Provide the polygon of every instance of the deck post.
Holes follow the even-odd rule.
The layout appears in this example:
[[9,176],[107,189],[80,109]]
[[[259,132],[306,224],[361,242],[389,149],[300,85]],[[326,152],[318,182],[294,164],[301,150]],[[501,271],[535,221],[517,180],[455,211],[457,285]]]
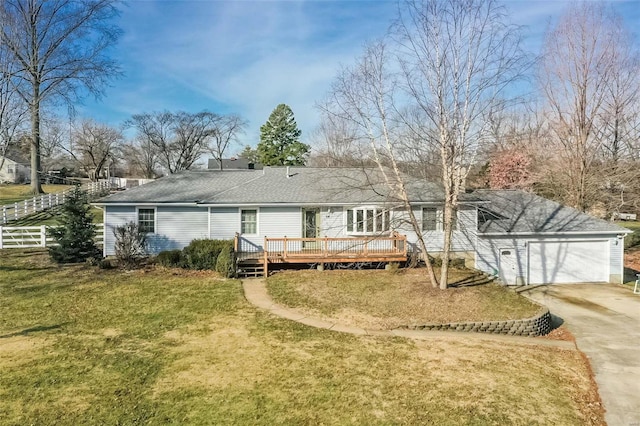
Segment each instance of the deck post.
[[[325,236],[324,240],[323,251],[323,257],[328,257],[329,252],[328,247],[328,237]],[[325,265],[323,264],[322,264],[323,266]]]
[[263,263],[264,274],[265,278],[268,277],[268,241],[266,236],[264,238],[263,255],[263,259],[264,265]]
[[368,257],[368,244],[369,240],[365,238],[364,242],[363,253],[365,257]]
[[41,247],[46,247],[46,225],[41,225],[40,230],[41,243]]
[[3,206],[2,211],[2,223],[5,224],[7,223],[7,210],[6,206]]
[[233,248],[235,253],[238,253],[239,245],[239,234],[240,233],[236,232],[234,238],[234,246]]
[[18,202],[15,202],[14,205],[14,219],[17,220],[18,220],[19,211]]
[[287,257],[287,238],[288,237],[284,236],[283,245],[283,257],[286,261]]

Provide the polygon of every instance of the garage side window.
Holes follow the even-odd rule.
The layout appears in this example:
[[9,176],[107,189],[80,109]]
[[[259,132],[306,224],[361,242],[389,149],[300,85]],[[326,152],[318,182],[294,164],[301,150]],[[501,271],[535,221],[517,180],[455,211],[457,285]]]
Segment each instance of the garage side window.
[[140,231],[144,233],[155,233],[155,209],[143,208],[138,210],[138,226]]
[[257,234],[257,210],[253,209],[249,210],[241,210],[241,234]]

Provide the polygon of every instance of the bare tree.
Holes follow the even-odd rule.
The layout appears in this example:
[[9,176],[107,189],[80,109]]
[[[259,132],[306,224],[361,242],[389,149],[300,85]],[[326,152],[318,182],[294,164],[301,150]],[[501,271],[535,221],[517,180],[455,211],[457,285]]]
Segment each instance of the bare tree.
[[223,166],[222,160],[226,151],[228,150],[231,144],[238,141],[238,135],[244,133],[248,125],[247,121],[243,119],[238,115],[234,114],[228,115],[216,116],[214,120],[214,126],[210,136],[211,136],[211,142],[210,151],[213,156],[219,163],[220,170],[222,170]]
[[92,181],[97,181],[100,177],[105,166],[109,161],[114,159],[123,142],[123,137],[120,131],[109,126],[102,124],[96,123],[90,120],[83,120],[79,127],[74,133],[74,141],[73,150],[65,149],[80,165]]
[[13,84],[12,79],[15,70],[15,66],[8,58],[8,54],[4,48],[0,45],[0,169],[2,169],[5,159],[6,153],[9,147],[17,143],[21,129],[25,121],[27,110],[19,97],[17,91]]
[[137,132],[137,136],[142,146],[156,150],[162,165],[169,173],[174,173],[192,168],[195,163],[206,150],[210,139],[216,128],[217,115],[211,112],[203,111],[195,114],[184,112],[173,113],[166,111],[134,115],[126,124],[135,128]]
[[99,95],[107,80],[119,72],[116,64],[106,56],[107,49],[115,43],[120,33],[119,28],[109,23],[117,14],[114,0],[4,0],[0,6],[0,42],[9,54],[9,58],[16,68],[12,76],[13,84],[23,101],[28,105],[31,122],[31,188],[34,193],[42,193],[39,179],[41,139],[41,105],[47,101],[72,101],[81,95],[83,90]]
[[153,144],[147,139],[137,138],[134,142],[126,144],[122,148],[123,153],[122,157],[127,165],[130,174],[141,177],[151,179],[155,178],[159,175],[158,170],[159,161],[158,154]]
[[556,143],[556,155],[562,158],[563,167],[556,170],[565,179],[563,201],[584,212],[598,201],[601,187],[601,178],[596,171],[602,158],[599,154],[605,150],[615,161],[619,158],[623,148],[623,124],[632,99],[637,99],[638,87],[637,75],[638,71],[637,57],[631,48],[630,35],[624,28],[624,22],[611,7],[602,3],[582,2],[571,4],[557,25],[547,32],[539,75],[539,80],[547,104],[546,115]]
[[[440,287],[446,289],[454,212],[459,208],[459,197],[468,168],[473,161],[479,145],[486,140],[488,131],[487,118],[491,113],[505,107],[506,88],[521,75],[526,64],[520,46],[519,29],[507,23],[504,9],[491,0],[440,0],[431,2],[403,1],[389,44],[381,43],[368,49],[363,58],[353,69],[343,71],[333,88],[331,112],[349,118],[358,126],[361,135],[369,140],[373,157],[407,210],[412,227],[419,237],[419,245],[426,256],[426,248],[421,227],[411,208],[407,188],[409,182],[401,169],[402,154],[409,139],[414,146],[414,152],[419,156],[437,149],[441,171],[440,180],[444,191],[444,241]],[[430,267],[428,273],[434,286],[439,283]]]

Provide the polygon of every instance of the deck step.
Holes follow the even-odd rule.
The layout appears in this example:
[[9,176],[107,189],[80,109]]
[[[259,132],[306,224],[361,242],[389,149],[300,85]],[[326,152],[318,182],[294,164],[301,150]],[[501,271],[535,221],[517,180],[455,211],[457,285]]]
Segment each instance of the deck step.
[[254,262],[249,262],[245,261],[239,263],[237,269],[237,273],[238,277],[242,277],[246,278],[253,277],[264,277],[264,267],[262,263],[253,261]]

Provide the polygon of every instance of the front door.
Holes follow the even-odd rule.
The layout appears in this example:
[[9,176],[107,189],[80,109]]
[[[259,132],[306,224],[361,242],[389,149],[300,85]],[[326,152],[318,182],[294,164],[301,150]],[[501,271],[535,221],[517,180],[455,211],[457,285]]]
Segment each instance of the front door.
[[[303,218],[303,238],[319,238],[320,234],[320,208],[306,208],[302,210]],[[303,244],[303,248],[317,248],[319,243],[315,242],[306,242]]]

